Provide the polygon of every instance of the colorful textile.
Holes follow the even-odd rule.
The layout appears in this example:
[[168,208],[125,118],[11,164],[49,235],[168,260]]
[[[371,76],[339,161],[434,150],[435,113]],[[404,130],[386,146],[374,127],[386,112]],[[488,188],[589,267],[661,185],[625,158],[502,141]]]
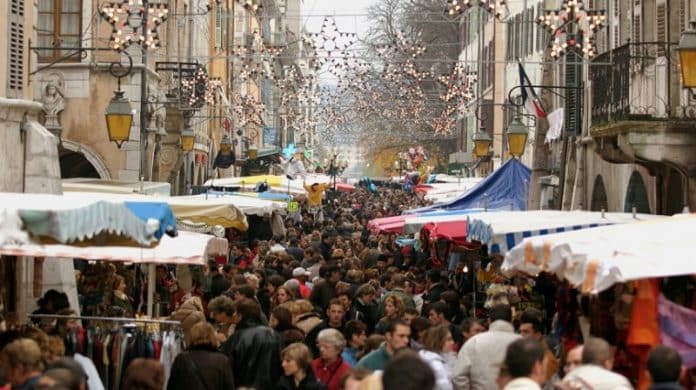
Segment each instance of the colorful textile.
[[684,366],[689,369],[696,367],[696,311],[687,308],[674,303],[670,301],[661,294],[658,299],[658,313],[660,325],[660,337],[663,344],[672,348],[679,352],[682,358]]

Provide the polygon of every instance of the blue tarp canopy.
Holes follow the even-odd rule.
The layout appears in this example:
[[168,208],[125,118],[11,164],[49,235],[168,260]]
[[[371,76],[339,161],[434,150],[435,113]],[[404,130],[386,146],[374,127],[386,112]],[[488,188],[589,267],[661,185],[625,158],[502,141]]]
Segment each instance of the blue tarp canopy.
[[465,194],[449,202],[431,206],[407,211],[406,213],[423,213],[436,210],[461,210],[483,208],[494,210],[526,210],[526,204],[531,174],[531,170],[515,158],[509,160],[498,169]]

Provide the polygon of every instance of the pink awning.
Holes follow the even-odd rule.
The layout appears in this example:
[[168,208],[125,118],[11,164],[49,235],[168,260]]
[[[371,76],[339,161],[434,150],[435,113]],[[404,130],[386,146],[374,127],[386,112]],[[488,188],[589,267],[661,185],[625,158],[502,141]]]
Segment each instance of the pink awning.
[[405,223],[406,218],[410,218],[418,215],[416,214],[410,214],[408,215],[402,215],[390,217],[378,218],[372,220],[368,222],[368,229],[373,232],[385,232],[402,233]]
[[354,192],[356,188],[353,185],[345,183],[338,182],[337,184],[336,182],[336,188],[338,191],[352,193],[350,192]]

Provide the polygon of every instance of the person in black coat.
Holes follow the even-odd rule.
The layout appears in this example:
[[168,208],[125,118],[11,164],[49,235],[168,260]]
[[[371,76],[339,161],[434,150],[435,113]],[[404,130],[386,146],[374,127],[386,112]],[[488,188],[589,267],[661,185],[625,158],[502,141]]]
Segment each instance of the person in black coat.
[[202,322],[193,326],[190,332],[190,346],[187,351],[180,354],[175,358],[167,385],[167,390],[210,389],[235,389],[233,375],[229,360],[223,353],[219,352],[216,332],[212,325]]
[[275,388],[277,390],[326,390],[325,386],[317,381],[311,366],[312,359],[311,354],[307,346],[303,343],[293,343],[284,349],[281,354],[284,374],[278,381]]
[[270,327],[263,325],[261,318],[261,310],[259,304],[253,299],[245,298],[237,303],[236,314],[241,318],[235,329],[235,333],[222,345],[221,349],[230,359],[232,370],[236,387],[247,387],[257,389],[272,389],[277,382],[281,374],[280,357],[282,342],[279,335]]

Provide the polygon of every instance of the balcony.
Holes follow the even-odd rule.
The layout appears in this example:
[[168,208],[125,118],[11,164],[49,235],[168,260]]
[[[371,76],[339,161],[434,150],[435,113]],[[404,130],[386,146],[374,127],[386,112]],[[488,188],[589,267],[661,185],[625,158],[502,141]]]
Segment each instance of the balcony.
[[696,117],[696,106],[687,93],[682,90],[679,77],[678,58],[674,45],[654,43],[630,43],[603,54],[594,59],[589,71],[591,86],[591,115],[590,135],[595,139],[596,151],[604,160],[614,163],[640,163],[653,168],[655,163],[666,163],[686,169],[696,166],[696,154],[692,153],[696,145],[696,125],[692,118]]
[[609,130],[627,122],[633,122],[632,127],[638,122],[643,123],[683,118],[686,114],[686,109],[678,109],[683,103],[679,84],[676,52],[673,47],[658,43],[630,43],[598,56],[593,62],[589,75],[592,84],[591,121],[592,132]]

